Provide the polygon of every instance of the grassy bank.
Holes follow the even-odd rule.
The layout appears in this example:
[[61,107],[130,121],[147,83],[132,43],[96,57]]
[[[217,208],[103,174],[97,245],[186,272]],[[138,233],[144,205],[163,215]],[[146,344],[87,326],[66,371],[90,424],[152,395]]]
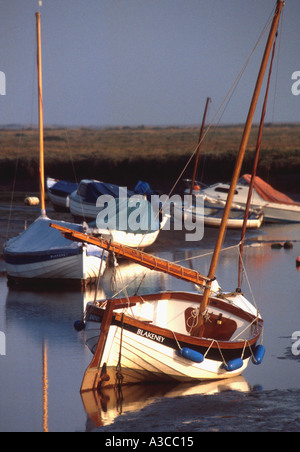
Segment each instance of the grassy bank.
[[[93,178],[131,187],[140,179],[149,181],[153,187],[168,190],[175,182],[197,145],[199,133],[199,127],[156,127],[146,128],[142,126],[135,128],[125,127],[100,129],[92,128],[45,128],[45,163],[47,176],[71,180],[86,178]],[[300,125],[278,125],[265,127],[260,161],[257,174],[281,190],[300,192]],[[0,129],[0,141],[1,145],[0,164],[1,190],[10,190],[15,180],[17,189],[30,190],[38,190],[38,131],[34,129],[17,130],[12,128]],[[241,126],[214,127],[209,131],[202,145],[198,177],[207,184],[219,181],[226,181],[230,179],[243,130]],[[242,172],[250,172],[256,144],[257,127],[253,127]],[[183,177],[192,177],[193,161],[184,173]]]

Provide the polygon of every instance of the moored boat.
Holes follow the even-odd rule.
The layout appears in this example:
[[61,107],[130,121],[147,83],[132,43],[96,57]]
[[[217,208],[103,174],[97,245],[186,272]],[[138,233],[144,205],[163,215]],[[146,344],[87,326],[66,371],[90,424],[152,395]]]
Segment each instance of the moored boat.
[[[300,203],[294,201],[291,198],[275,189],[269,184],[259,177],[255,176],[253,192],[250,205],[251,209],[255,209],[259,208],[263,210],[264,218],[265,222],[282,223],[300,223]],[[225,183],[218,183],[201,190],[201,194],[217,201],[225,201],[231,184]],[[236,187],[236,190],[234,198],[234,203],[244,207],[246,206],[250,180],[250,174],[245,174],[240,179]]]
[[[196,222],[203,222],[204,225],[210,227],[219,227],[222,220],[225,203],[204,197],[203,198],[203,205],[200,209],[198,206],[190,205],[182,206],[174,205],[174,214],[179,220],[182,216],[188,223],[192,224]],[[227,222],[227,229],[242,229],[244,223],[245,213],[245,209],[238,207],[232,207]],[[258,209],[249,212],[246,224],[247,229],[257,229],[261,227],[264,217],[263,211]]]
[[220,226],[207,276],[203,276],[199,272],[127,247],[54,225],[65,237],[71,240],[93,244],[117,256],[124,257],[147,268],[165,273],[186,282],[192,282],[197,288],[197,293],[183,292],[162,292],[100,301],[88,305],[85,315],[88,342],[94,356],[84,376],[81,388],[82,392],[109,385],[118,385],[135,382],[161,380],[195,381],[222,379],[240,375],[248,365],[251,358],[256,365],[262,362],[265,352],[262,342],[263,320],[257,309],[244,297],[240,286],[236,290],[229,292],[222,291],[216,280],[215,274],[239,175],[241,170],[255,112],[267,65],[277,30],[284,0],[277,0],[276,7],[243,134]]
[[[241,294],[232,294],[225,300],[217,296],[210,299],[206,325],[201,337],[194,336],[193,331],[202,299],[202,295],[188,292],[162,292],[160,293],[113,300],[114,306],[111,324],[107,338],[107,343],[100,366],[106,364],[106,376],[103,380],[103,386],[115,385],[115,370],[122,354],[121,370],[123,384],[170,380],[181,382],[222,379],[240,375],[247,366],[251,358],[255,360],[263,325],[261,318]],[[108,300],[103,303],[88,304],[86,312],[86,343],[94,354],[98,344],[100,326],[103,320]]]
[[[49,228],[50,220],[46,215],[44,165],[44,148],[42,86],[41,47],[41,37],[40,14],[36,12],[37,39],[38,85],[40,156],[40,183],[41,213],[39,218],[18,236],[10,239],[4,244],[3,251],[8,280],[24,284],[48,283],[52,285],[54,281],[64,284],[71,282],[85,285],[91,282],[95,282],[105,269],[107,254],[92,246],[81,243],[71,244],[56,231]],[[77,231],[83,231],[82,225],[62,222],[55,222],[62,226],[66,226]]]
[[66,226],[78,231],[83,231],[83,225],[51,220],[45,216],[41,216],[22,233],[18,236],[7,241],[3,249],[5,265],[8,279],[10,283],[17,283],[34,285],[49,284],[53,285],[54,282],[61,284],[75,284],[83,286],[87,284],[96,282],[100,274],[104,273],[106,267],[107,253],[103,253],[99,248],[93,246],[80,243],[71,243],[67,240],[59,233],[48,226],[52,222],[62,226]]
[[48,177],[46,182],[47,190],[48,195],[56,211],[69,211],[70,205],[70,200],[69,198],[70,194],[77,190],[78,184],[62,180],[59,180]]

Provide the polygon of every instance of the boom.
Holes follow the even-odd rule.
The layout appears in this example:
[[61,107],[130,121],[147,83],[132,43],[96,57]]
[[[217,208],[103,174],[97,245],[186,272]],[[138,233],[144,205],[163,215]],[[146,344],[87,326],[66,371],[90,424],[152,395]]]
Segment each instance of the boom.
[[145,267],[168,274],[179,279],[199,285],[206,286],[206,282],[211,282],[216,278],[210,279],[202,275],[195,270],[190,269],[153,256],[144,252],[119,244],[110,242],[101,238],[98,238],[82,233],[51,223],[50,226],[60,231],[67,239],[80,242],[87,243],[97,246],[107,251],[128,259]]

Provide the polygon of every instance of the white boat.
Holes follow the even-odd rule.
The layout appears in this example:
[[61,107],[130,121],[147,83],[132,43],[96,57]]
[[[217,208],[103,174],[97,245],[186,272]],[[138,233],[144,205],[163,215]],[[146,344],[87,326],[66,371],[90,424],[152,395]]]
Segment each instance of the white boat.
[[143,248],[151,246],[156,240],[160,231],[164,226],[167,220],[168,216],[164,215],[160,222],[160,215],[156,215],[152,205],[145,196],[139,195],[134,195],[129,198],[116,198],[108,202],[107,206],[98,216],[96,222],[92,223],[86,232],[96,237],[100,236],[105,239],[133,248]]
[[[123,384],[170,380],[181,382],[213,380],[237,376],[241,374],[255,354],[263,323],[253,308],[240,293],[224,301],[217,297],[210,298],[210,305],[207,316],[211,319],[201,338],[193,336],[192,326],[202,301],[202,295],[185,292],[162,292],[162,293],[132,297],[128,300],[122,299],[114,300],[113,317],[107,338],[107,346],[104,351],[101,364],[106,364],[106,373],[109,377],[107,384],[115,384],[115,373],[119,360],[120,345],[122,349],[122,368]],[[98,344],[100,326],[103,320],[106,303],[97,305],[89,304],[86,313],[86,342],[91,351],[95,354]],[[230,369],[235,364],[239,364],[238,368]]]
[[[251,200],[251,209],[255,209],[259,208],[263,210],[264,220],[267,222],[281,222],[285,223],[289,222],[300,223],[300,203],[295,202],[290,198],[284,194],[276,190],[256,175],[255,179],[253,192]],[[200,193],[203,195],[216,200],[226,201],[229,190],[230,184],[224,183],[218,183],[206,188],[202,189]],[[240,179],[236,187],[234,198],[234,203],[244,207],[246,206],[249,188],[250,175],[245,174]]]
[[[98,215],[102,208],[97,207],[97,201],[99,197],[104,195],[108,195],[114,198],[119,197],[119,191],[120,187],[116,185],[95,180],[91,179],[84,179],[81,180],[77,190],[71,193],[69,198],[70,200],[70,211],[73,216],[76,220],[78,219],[83,220],[87,222],[95,221]],[[129,196],[134,193],[133,192],[129,192]]]
[[[208,303],[204,311],[202,311],[205,292],[178,292],[172,291],[99,301],[88,303],[84,317],[86,343],[95,356],[85,374],[82,386],[82,392],[97,387],[98,383],[103,387],[114,386],[120,377],[123,385],[128,384],[161,381],[190,382],[223,379],[239,376],[246,368],[251,360],[256,364],[260,364],[264,355],[264,347],[259,343],[263,328],[263,321],[257,309],[239,292],[224,294],[216,282],[201,275],[196,271],[160,259],[140,251],[53,225],[55,229],[60,230],[66,238],[73,240],[85,240],[119,256],[123,257],[146,267],[172,275],[184,281],[192,282],[199,288],[204,288],[210,285]],[[200,318],[205,311],[202,324]]]
[[280,15],[285,1],[277,0],[277,6],[274,13],[268,38],[243,134],[221,223],[207,276],[203,276],[198,272],[158,258],[137,250],[54,225],[55,229],[60,230],[65,237],[77,241],[83,241],[97,246],[120,257],[124,257],[147,268],[165,273],[186,282],[191,282],[197,287],[197,292],[175,291],[161,292],[143,295],[128,296],[125,289],[125,298],[103,300],[87,305],[85,316],[87,342],[94,356],[83,378],[81,392],[93,390],[107,386],[118,386],[133,383],[157,381],[177,381],[181,382],[215,380],[239,376],[246,368],[251,359],[255,365],[262,363],[265,352],[262,342],[263,320],[257,309],[243,296],[241,288],[225,293],[217,284],[215,274],[238,178],[240,173],[262,84],[278,27]]
[[[43,119],[42,97],[41,64],[40,21],[40,14],[36,13],[38,53],[39,105],[40,153],[41,216],[30,226],[18,236],[9,240],[4,244],[3,251],[8,280],[26,283],[52,283],[56,281],[64,284],[67,282],[85,284],[95,281],[105,270],[107,254],[92,246],[80,243],[71,244],[56,231],[50,228],[50,220],[46,215],[45,202],[44,175]],[[68,225],[72,230],[83,231],[82,225],[59,222],[55,223],[63,226]]]
[[101,229],[97,228],[90,228],[87,232],[95,236],[96,237],[100,236],[107,240],[114,242],[123,244],[132,248],[145,248],[151,246],[157,240],[160,230],[160,229],[153,232],[145,233],[137,233],[118,230],[114,229],[114,230]]
[[[196,179],[200,150],[202,142],[207,112],[210,98],[207,99],[202,124],[200,131],[199,139],[196,151],[196,155],[192,179],[183,179],[186,185],[185,194],[197,196],[195,203],[194,201],[174,206],[174,214],[178,221],[182,217],[191,224],[201,221],[203,225],[211,227],[219,227],[221,223],[226,203],[226,200],[216,199],[205,194],[200,189],[201,184]],[[233,203],[227,221],[227,229],[243,229],[245,216],[247,216],[246,223],[246,229],[258,229],[262,224],[263,218],[263,214],[261,210],[257,209],[249,211],[245,214],[246,206],[242,207]]]
[[92,179],[82,179],[76,191],[70,194],[70,211],[74,218],[86,221],[87,222],[92,222],[96,220],[103,207],[99,207],[97,204],[98,199],[103,196],[113,199],[124,198],[130,198],[136,194],[145,196],[153,194],[153,192],[150,188],[147,182],[139,181],[133,191],[121,186]]
[[[179,221],[181,217],[187,222],[191,224],[198,222],[203,222],[204,225],[210,227],[219,227],[221,223],[223,215],[225,202],[217,201],[211,198],[209,199],[203,195],[203,207],[185,205],[185,206],[174,205],[174,215]],[[238,207],[232,207],[227,222],[227,229],[242,229],[245,215],[245,209]],[[262,210],[257,209],[250,212],[247,219],[247,229],[257,229],[261,227],[264,217]]]
[[[75,218],[84,218],[88,220],[94,220],[89,222],[87,232],[97,237],[100,236],[106,239],[135,248],[144,248],[153,244],[156,240],[160,232],[167,220],[166,214],[160,223],[159,217],[156,217],[151,203],[147,198],[147,194],[153,193],[150,189],[148,184],[144,182],[139,182],[136,186],[134,191],[130,191],[117,185],[105,183],[93,180],[82,180],[77,191],[71,194],[70,199],[70,210]],[[100,206],[97,200],[103,195],[107,201]],[[144,186],[145,190],[141,187]]]
[[83,231],[83,226],[59,221],[53,221],[45,216],[41,216],[20,235],[7,241],[3,250],[6,270],[9,282],[33,283],[43,284],[48,283],[53,285],[54,281],[57,283],[85,285],[96,281],[100,273],[102,275],[106,267],[107,252],[104,254],[102,263],[102,251],[93,246],[77,243],[72,244],[59,233],[49,226],[51,222],[62,226],[66,226],[74,230]]
[[55,179],[48,177],[46,182],[47,190],[48,195],[56,211],[69,211],[70,206],[70,202],[69,198],[70,194],[77,190],[78,184],[66,181],[60,180]]

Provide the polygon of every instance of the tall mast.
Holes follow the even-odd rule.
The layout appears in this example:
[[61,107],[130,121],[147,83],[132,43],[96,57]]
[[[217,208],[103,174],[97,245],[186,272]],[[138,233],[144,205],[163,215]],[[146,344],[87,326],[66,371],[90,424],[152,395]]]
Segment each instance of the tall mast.
[[209,98],[207,98],[204,114],[202,124],[200,131],[196,156],[193,174],[191,187],[190,191],[190,195],[192,195],[194,188],[199,159],[201,142],[202,142],[203,135],[205,124],[208,107],[209,103],[211,99]]
[[256,174],[260,152],[264,123],[266,112],[267,103],[271,78],[272,71],[275,52],[277,36],[277,33],[274,41],[272,54],[266,90],[262,111],[257,142],[255,155],[252,172],[249,188],[247,201],[245,211],[245,216],[244,220],[241,234],[240,249],[239,261],[238,282],[238,288],[241,288],[242,282],[242,259],[247,225],[247,221],[250,209],[251,202]]
[[41,34],[40,13],[36,13],[36,20],[37,42],[37,60],[38,82],[38,94],[39,116],[39,123],[40,159],[39,167],[40,179],[40,186],[41,208],[41,215],[46,217],[45,200],[45,187],[44,164],[44,143],[43,120],[43,105],[42,74],[42,64],[41,41]]
[[[281,12],[284,4],[284,0],[277,0],[277,4],[267,42],[263,58],[259,72],[255,88],[247,118],[234,171],[223,216],[219,231],[208,275],[208,280],[213,280],[223,241],[225,235],[226,227],[234,195],[236,186],[240,173],[252,125],[254,115],[267,66],[272,47],[277,30]],[[203,329],[204,321],[203,314],[207,308],[211,287],[211,282],[209,282],[204,290],[203,299],[200,309],[198,327],[200,336]]]

